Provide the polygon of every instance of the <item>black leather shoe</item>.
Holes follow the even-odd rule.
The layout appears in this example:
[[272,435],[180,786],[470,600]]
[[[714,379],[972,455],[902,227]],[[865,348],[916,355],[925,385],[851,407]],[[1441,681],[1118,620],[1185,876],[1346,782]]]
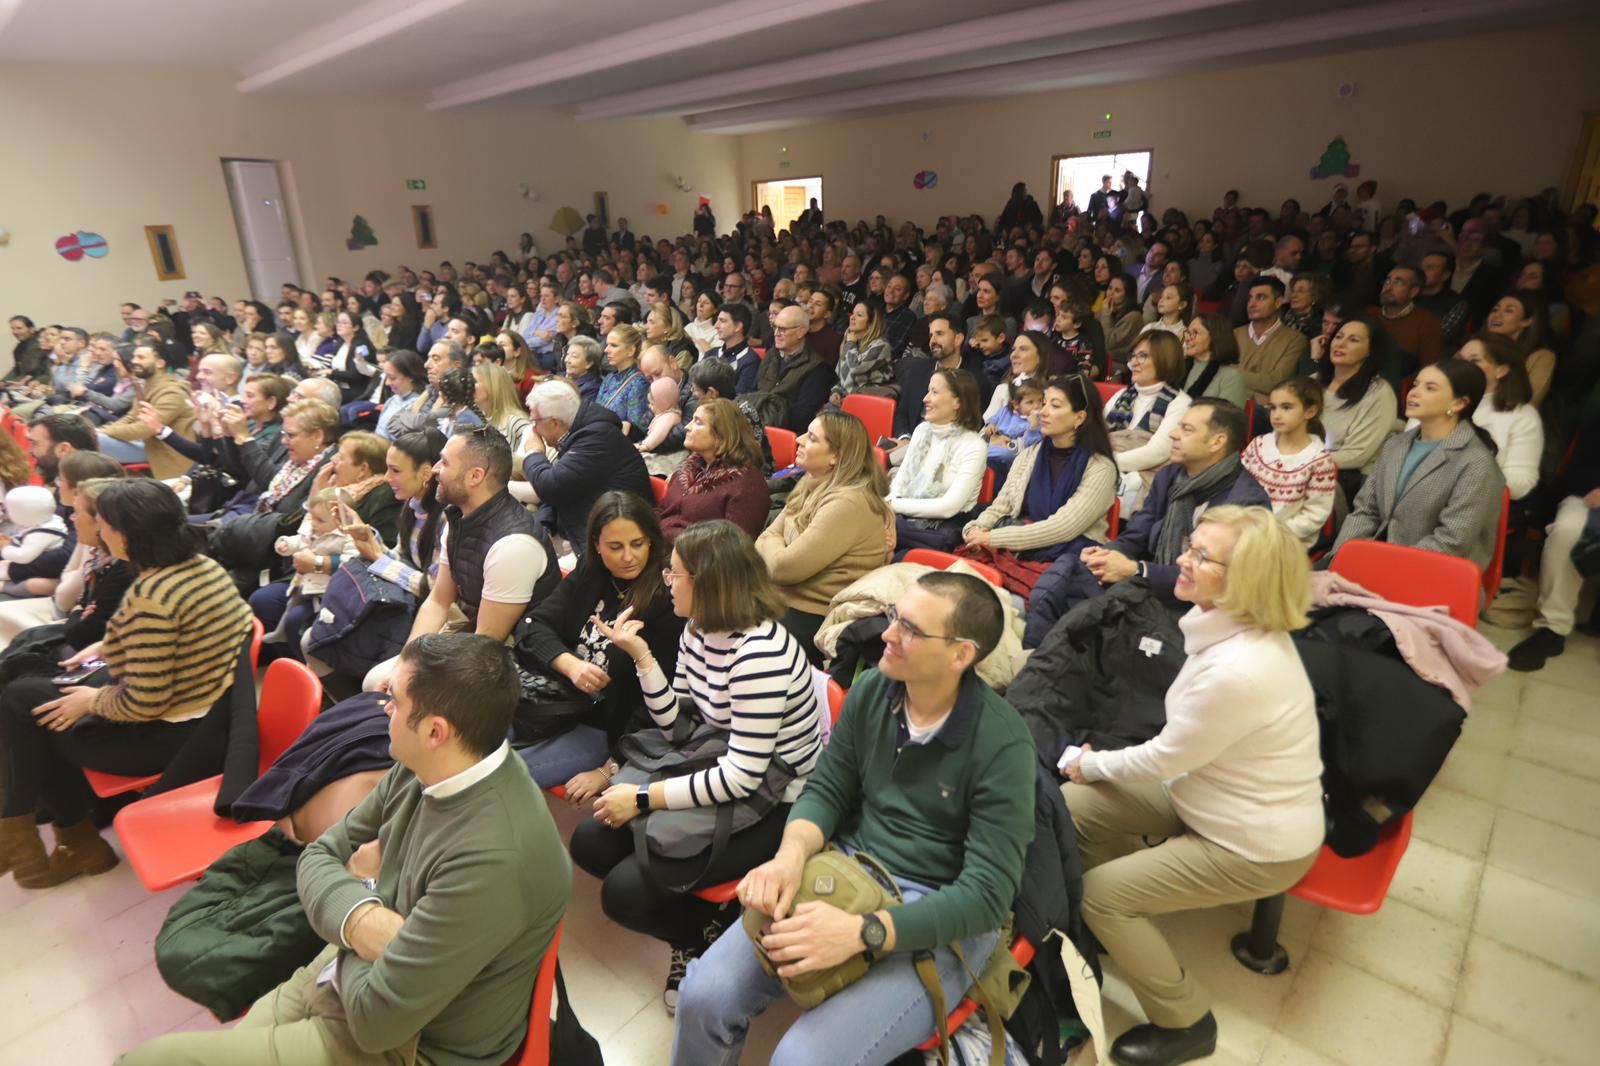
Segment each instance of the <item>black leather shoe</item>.
[[1150,1024],[1139,1025],[1127,1031],[1114,1041],[1111,1050],[1112,1061],[1123,1066],[1172,1066],[1212,1055],[1216,1049],[1217,1027],[1214,1015],[1209,1012],[1193,1025],[1185,1028],[1165,1028]]

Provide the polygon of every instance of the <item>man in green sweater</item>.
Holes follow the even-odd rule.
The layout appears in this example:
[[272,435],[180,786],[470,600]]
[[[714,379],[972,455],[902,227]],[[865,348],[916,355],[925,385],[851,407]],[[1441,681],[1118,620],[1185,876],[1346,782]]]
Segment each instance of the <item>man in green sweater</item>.
[[[773,1066],[803,1066],[846,1059],[866,1065],[888,1063],[936,1031],[931,1000],[914,968],[913,954],[932,951],[947,1003],[953,1007],[971,982],[948,945],[959,942],[973,971],[980,971],[1018,894],[1026,852],[1034,833],[1035,746],[1016,711],[978,678],[972,668],[997,646],[1004,624],[995,590],[973,576],[942,572],[925,575],[903,594],[891,615],[879,672],[866,673],[851,691],[828,745],[792,810],[777,857],[747,874],[737,892],[743,906],[772,916],[761,944],[784,978],[828,968],[864,951],[875,963],[864,977],[806,1014],[789,1029],[770,1059]],[[690,966],[680,990],[672,1061],[679,1066],[737,1064],[750,1021],[784,991],[782,983],[762,971],[743,926],[735,925]],[[852,915],[820,900],[793,906],[806,862],[829,842],[874,856],[889,869],[906,901],[869,915]]]
[[535,975],[567,906],[571,877],[569,860],[542,796],[505,741],[521,686],[507,649],[488,638],[465,633],[420,636],[405,647],[391,685],[390,742],[397,764],[349,815],[306,849],[298,866],[299,892],[310,923],[330,944],[317,958],[255,1004],[232,1030],[163,1036],[122,1057],[122,1066],[201,1064],[327,1066],[428,1063],[432,1066],[500,1066],[514,1055],[526,1032]]

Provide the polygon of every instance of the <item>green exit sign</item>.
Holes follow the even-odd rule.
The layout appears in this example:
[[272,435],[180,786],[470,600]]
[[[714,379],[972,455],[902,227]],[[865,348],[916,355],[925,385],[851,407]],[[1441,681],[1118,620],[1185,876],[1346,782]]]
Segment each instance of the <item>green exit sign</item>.
[[1093,139],[1108,139],[1112,136],[1112,132],[1109,128],[1104,130],[1100,130],[1093,133]]
[[426,182],[422,179],[406,179],[406,188],[413,191],[426,189]]

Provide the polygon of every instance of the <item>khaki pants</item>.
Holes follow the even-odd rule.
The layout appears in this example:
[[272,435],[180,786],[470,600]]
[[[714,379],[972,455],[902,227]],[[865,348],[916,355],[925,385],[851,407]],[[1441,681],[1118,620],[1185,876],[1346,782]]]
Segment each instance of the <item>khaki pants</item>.
[[329,945],[311,964],[296,971],[287,981],[258,1000],[233,1029],[173,1034],[153,1039],[121,1057],[119,1066],[380,1066],[412,1066],[417,1060],[417,1036],[410,1037],[402,1046],[380,1054],[363,1052],[351,1034],[342,1002],[331,984],[316,985],[316,977],[339,950]]
[[[1083,913],[1086,922],[1119,966],[1150,1021],[1164,1028],[1183,1028],[1197,1023],[1211,1008],[1209,996],[1177,959],[1150,916],[1267,898],[1284,891],[1297,882],[1315,861],[1316,851],[1298,860],[1274,863],[1255,863],[1189,831],[1177,816],[1161,783],[1115,784],[1100,782],[1089,785],[1064,784],[1061,788],[1074,821],[1086,869]],[[1140,837],[1167,838],[1152,848],[1141,845]]]
[[1581,497],[1571,496],[1562,500],[1552,523],[1548,526],[1541,559],[1538,615],[1534,624],[1563,636],[1569,635],[1574,627],[1576,612],[1585,581],[1571,561],[1571,553],[1585,527],[1589,511]]

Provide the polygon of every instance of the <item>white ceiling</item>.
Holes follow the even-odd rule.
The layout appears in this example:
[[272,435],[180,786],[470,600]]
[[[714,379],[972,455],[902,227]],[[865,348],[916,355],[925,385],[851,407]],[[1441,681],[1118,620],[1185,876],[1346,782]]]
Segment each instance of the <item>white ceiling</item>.
[[235,67],[240,92],[304,94],[419,93],[434,107],[558,108],[592,120],[676,114],[700,130],[735,133],[800,124],[838,115],[888,111],[956,100],[1125,81],[1191,71],[1593,15],[1595,0],[981,0],[632,0],[374,0],[335,8],[326,0],[0,0],[0,61],[102,62]]

